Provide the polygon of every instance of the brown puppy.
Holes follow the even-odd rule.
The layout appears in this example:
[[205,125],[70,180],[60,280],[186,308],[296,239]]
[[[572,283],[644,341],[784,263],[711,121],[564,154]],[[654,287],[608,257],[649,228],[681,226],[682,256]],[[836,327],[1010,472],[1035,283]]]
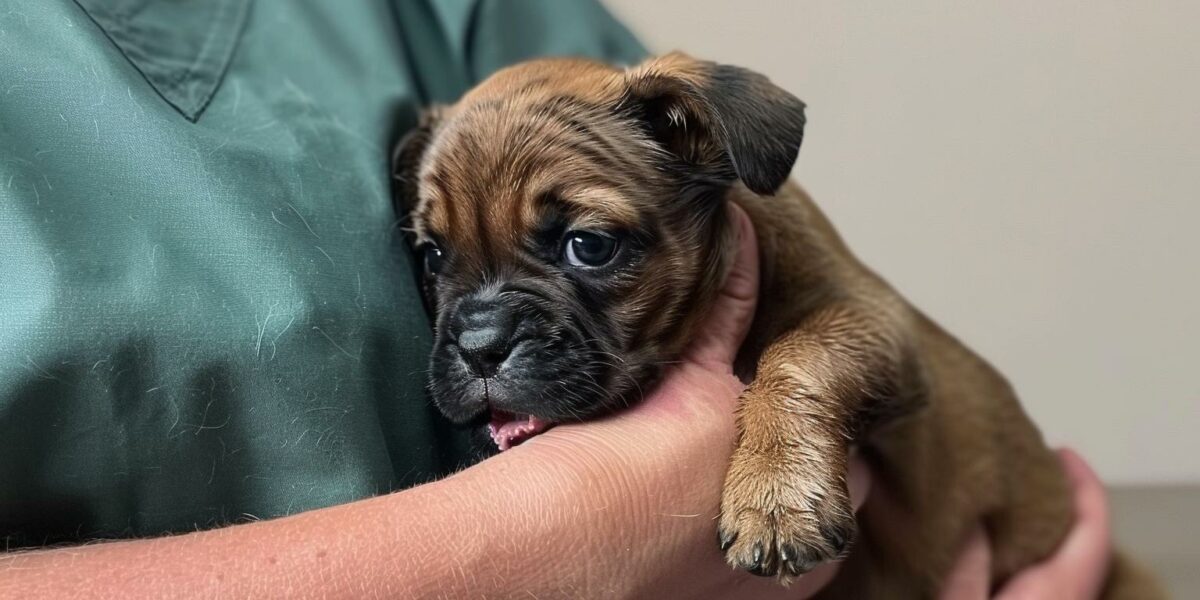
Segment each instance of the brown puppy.
[[[831,597],[932,597],[970,527],[982,521],[991,539],[995,583],[1050,554],[1072,522],[1069,492],[1058,464],[999,373],[914,308],[852,255],[806,194],[787,180],[803,136],[804,104],[756,73],[673,54],[624,70],[581,60],[539,60],[500,71],[450,107],[434,109],[393,153],[399,211],[411,217],[410,236],[422,257],[425,290],[437,320],[430,389],[440,410],[457,422],[484,420],[502,450],[557,422],[584,419],[633,403],[688,340],[727,272],[732,239],[723,204],[734,201],[749,213],[758,231],[763,262],[759,310],[737,367],[751,382],[741,399],[738,418],[740,437],[726,481],[717,535],[731,565],[785,580],[844,554],[857,531],[846,488],[847,455],[852,443],[872,463],[891,502],[868,505],[859,516],[856,547],[826,594]],[[1153,583],[1119,559],[1109,580],[1109,597],[1147,598],[1157,595]]]

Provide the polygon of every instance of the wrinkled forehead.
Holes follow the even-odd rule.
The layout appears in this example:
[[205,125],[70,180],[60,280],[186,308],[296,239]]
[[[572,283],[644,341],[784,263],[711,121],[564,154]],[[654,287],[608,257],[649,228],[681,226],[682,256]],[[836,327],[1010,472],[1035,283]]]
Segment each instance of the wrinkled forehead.
[[419,236],[440,237],[453,244],[463,239],[492,238],[509,246],[553,219],[566,220],[572,227],[592,228],[631,227],[637,220],[636,205],[623,190],[628,188],[628,177],[648,167],[636,157],[636,134],[610,109],[566,94],[543,98],[495,98],[461,107],[440,126],[420,167],[419,201],[413,218]]

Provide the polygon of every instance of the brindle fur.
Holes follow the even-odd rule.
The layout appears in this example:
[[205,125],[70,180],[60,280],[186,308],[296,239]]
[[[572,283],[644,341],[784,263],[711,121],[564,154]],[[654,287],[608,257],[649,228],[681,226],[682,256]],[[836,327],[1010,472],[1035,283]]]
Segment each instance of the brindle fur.
[[[730,565],[785,580],[848,552],[839,576],[821,595],[840,598],[932,597],[971,526],[982,521],[992,544],[994,583],[1049,555],[1072,521],[1070,493],[1058,463],[1001,374],[918,311],[854,257],[805,192],[787,179],[803,132],[803,104],[756,74],[672,53],[626,71],[582,60],[538,60],[498,72],[451,107],[436,109],[394,154],[400,210],[411,213],[411,235],[417,244],[437,237],[453,249],[456,277],[431,289],[435,306],[469,289],[504,279],[562,278],[516,251],[550,214],[581,223],[637,231],[646,239],[638,262],[592,293],[603,296],[605,352],[618,357],[591,406],[570,408],[584,418],[629,402],[681,350],[727,272],[733,245],[722,203],[735,202],[748,212],[758,233],[763,272],[758,312],[738,361],[739,371],[752,379],[738,408],[739,440],[728,470],[718,533]],[[846,485],[847,455],[854,445],[873,466],[881,488],[854,519]],[[1153,581],[1117,554],[1106,597],[1151,598],[1161,595]]]

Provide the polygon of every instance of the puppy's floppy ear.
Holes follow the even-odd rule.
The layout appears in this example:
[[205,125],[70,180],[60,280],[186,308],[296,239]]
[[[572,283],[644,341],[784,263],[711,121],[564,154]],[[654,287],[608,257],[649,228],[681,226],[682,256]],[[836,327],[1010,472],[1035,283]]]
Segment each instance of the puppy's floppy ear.
[[647,61],[625,73],[625,92],[620,105],[646,124],[649,135],[667,151],[684,162],[689,169],[699,169],[702,176],[727,183],[737,177],[754,193],[771,195],[785,182],[796,159],[803,136],[805,121],[803,102],[772,83],[763,75],[738,67],[697,60],[681,53],[673,53]]
[[421,161],[432,139],[434,131],[441,119],[442,107],[431,107],[421,113],[417,125],[406,133],[394,146],[391,157],[391,172],[394,190],[393,194],[395,209],[400,220],[406,220],[410,212],[416,207],[419,170]]

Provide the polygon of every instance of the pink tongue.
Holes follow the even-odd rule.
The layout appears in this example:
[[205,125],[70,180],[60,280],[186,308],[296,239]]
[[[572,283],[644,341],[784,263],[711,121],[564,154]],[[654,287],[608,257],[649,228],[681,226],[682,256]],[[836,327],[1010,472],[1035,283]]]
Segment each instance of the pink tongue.
[[549,423],[531,415],[527,416],[517,415],[494,410],[492,416],[492,420],[489,424],[489,431],[493,440],[502,452],[507,450],[540,433],[548,428]]

